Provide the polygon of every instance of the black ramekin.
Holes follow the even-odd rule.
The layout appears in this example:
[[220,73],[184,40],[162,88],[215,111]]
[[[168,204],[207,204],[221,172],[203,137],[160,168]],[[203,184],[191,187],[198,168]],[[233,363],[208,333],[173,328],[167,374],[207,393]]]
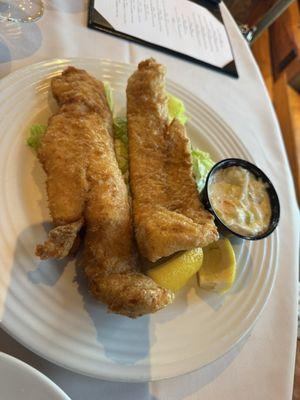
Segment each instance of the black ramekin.
[[[229,232],[234,235],[247,240],[257,240],[262,239],[270,235],[274,231],[278,224],[280,216],[280,206],[278,196],[275,189],[273,185],[269,179],[264,172],[260,170],[257,166],[245,160],[234,158],[229,158],[216,163],[207,176],[205,186],[201,194],[203,203],[206,209],[214,215],[216,224],[225,231]],[[211,179],[215,172],[221,169],[223,169],[234,166],[238,166],[248,170],[254,175],[259,178],[264,182],[268,184],[266,188],[270,199],[271,209],[271,214],[270,223],[268,229],[262,233],[253,236],[243,235],[233,231],[219,218],[212,205],[209,198],[208,189]]]

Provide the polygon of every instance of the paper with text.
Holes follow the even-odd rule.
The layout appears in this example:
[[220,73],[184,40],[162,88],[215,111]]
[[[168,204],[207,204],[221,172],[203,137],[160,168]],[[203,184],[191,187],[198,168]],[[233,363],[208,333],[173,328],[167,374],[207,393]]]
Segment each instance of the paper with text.
[[233,57],[228,37],[225,29],[222,23],[205,8],[187,0],[95,0],[94,5],[95,9],[108,21],[115,30],[163,47],[179,52],[221,68],[233,60]]

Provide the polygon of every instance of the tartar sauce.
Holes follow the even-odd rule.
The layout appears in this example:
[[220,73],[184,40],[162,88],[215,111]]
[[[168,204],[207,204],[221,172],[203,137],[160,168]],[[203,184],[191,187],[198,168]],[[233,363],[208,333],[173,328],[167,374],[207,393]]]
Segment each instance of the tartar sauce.
[[233,231],[239,234],[252,236],[265,232],[269,225],[271,216],[271,210],[270,199],[267,190],[267,184],[256,178],[254,174],[241,167],[234,166],[218,170],[211,177],[208,188],[208,193],[211,204],[220,220]]

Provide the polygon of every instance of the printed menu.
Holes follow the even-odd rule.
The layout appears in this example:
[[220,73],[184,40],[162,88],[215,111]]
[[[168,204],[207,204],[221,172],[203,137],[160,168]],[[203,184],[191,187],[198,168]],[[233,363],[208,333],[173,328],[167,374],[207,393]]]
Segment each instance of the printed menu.
[[[94,0],[90,12],[90,26],[149,45],[171,52],[177,55],[215,67],[237,76],[231,45],[221,15],[219,8],[215,3],[211,7],[207,7],[208,2],[184,0]],[[200,4],[205,3],[206,7]]]

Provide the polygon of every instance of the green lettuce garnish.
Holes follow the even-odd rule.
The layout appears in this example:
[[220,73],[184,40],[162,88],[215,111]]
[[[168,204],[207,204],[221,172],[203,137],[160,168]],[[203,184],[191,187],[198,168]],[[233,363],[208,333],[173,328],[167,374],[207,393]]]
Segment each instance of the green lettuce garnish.
[[31,126],[30,130],[30,134],[28,138],[27,139],[27,145],[34,149],[36,151],[37,151],[41,143],[41,140],[46,131],[47,127],[46,125],[40,124],[35,124]]
[[118,165],[123,175],[126,174],[127,174],[129,166],[128,163],[128,158],[129,160],[128,153],[128,147],[120,140],[115,138],[114,145],[116,156],[116,160],[117,158]]
[[174,96],[170,94],[168,94],[168,108],[169,120],[171,121],[175,118],[179,120],[179,122],[184,126],[187,121],[187,117],[185,113],[186,112],[184,104],[181,100]]
[[107,101],[109,107],[111,112],[113,112],[114,105],[113,94],[110,83],[108,82],[103,82],[104,84],[104,88]]
[[127,118],[125,117],[115,117],[114,120],[114,137],[120,140],[125,144],[127,145],[128,143],[127,124]]
[[129,168],[128,161],[129,157],[128,152],[128,142],[127,125],[127,121],[126,117],[116,117],[114,120],[114,143],[116,156],[119,167],[124,176],[128,171],[128,166]]
[[203,188],[205,185],[206,178],[209,172],[214,165],[215,164],[213,160],[211,158],[209,154],[198,149],[193,148],[191,152],[192,157],[193,169],[194,176],[197,184],[198,191],[201,192]]

